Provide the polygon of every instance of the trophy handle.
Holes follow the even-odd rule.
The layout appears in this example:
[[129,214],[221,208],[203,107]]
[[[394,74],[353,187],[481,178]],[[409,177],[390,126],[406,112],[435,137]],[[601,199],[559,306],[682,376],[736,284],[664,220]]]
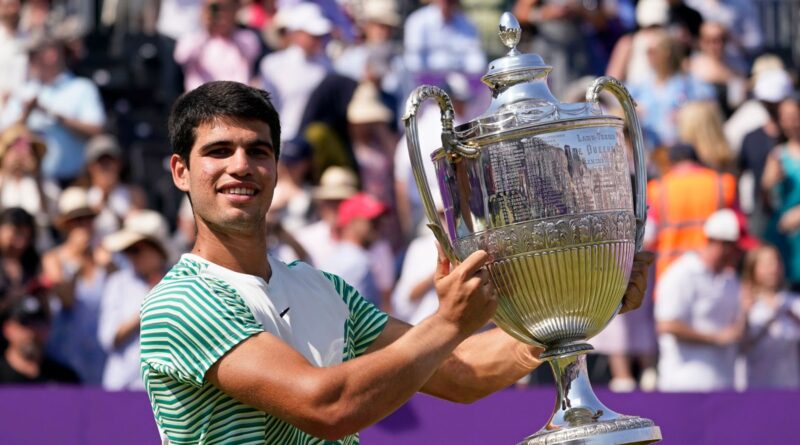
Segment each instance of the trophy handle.
[[478,152],[474,148],[459,146],[453,129],[454,111],[450,97],[440,88],[428,85],[423,85],[415,89],[407,99],[405,112],[402,118],[406,129],[406,136],[408,149],[415,181],[420,194],[425,212],[429,222],[428,226],[431,230],[451,263],[459,262],[453,246],[439,220],[424,169],[419,140],[417,121],[417,114],[423,102],[428,99],[435,99],[440,109],[441,115],[442,131],[441,138],[443,148],[449,156],[456,155],[475,156]]
[[595,80],[586,92],[586,101],[597,102],[601,91],[607,90],[615,96],[622,106],[630,133],[633,140],[635,175],[635,205],[634,209],[636,221],[636,233],[635,244],[637,253],[642,250],[647,208],[646,203],[646,194],[647,176],[645,158],[645,148],[641,128],[635,108],[636,103],[624,85],[615,78],[604,76]]

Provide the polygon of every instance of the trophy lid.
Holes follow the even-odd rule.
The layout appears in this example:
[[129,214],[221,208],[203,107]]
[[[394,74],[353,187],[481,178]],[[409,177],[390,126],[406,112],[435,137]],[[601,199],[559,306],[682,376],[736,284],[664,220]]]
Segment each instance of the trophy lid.
[[517,48],[522,32],[519,22],[510,12],[505,12],[501,17],[499,27],[499,38],[510,49],[506,55],[490,62],[488,72],[480,79],[492,90],[492,100],[488,109],[479,117],[456,128],[460,139],[468,140],[492,134],[495,135],[516,128],[564,120],[570,120],[601,116],[601,111],[595,102],[561,103],[552,94],[547,84],[547,77],[552,69],[539,55],[522,53]]

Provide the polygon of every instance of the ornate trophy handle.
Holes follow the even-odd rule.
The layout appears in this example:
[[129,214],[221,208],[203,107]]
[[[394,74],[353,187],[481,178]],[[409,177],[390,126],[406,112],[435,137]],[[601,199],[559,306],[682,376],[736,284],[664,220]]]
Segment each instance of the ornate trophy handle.
[[606,89],[615,96],[622,106],[630,133],[633,140],[635,173],[635,200],[636,234],[635,244],[637,253],[642,249],[647,208],[646,203],[646,192],[647,178],[644,145],[641,128],[635,109],[636,104],[630,94],[622,83],[614,78],[605,76],[596,79],[586,92],[586,101],[597,102],[600,92]]
[[402,118],[405,124],[407,144],[413,172],[416,184],[420,193],[424,209],[429,222],[428,226],[431,230],[451,263],[456,263],[458,259],[446,232],[440,222],[434,204],[430,188],[424,170],[419,140],[417,121],[417,114],[423,102],[431,98],[436,100],[441,112],[442,133],[441,137],[443,149],[450,155],[476,156],[477,149],[466,147],[460,147],[457,141],[453,127],[454,111],[450,98],[442,89],[434,86],[424,85],[413,90],[406,103],[406,111]]

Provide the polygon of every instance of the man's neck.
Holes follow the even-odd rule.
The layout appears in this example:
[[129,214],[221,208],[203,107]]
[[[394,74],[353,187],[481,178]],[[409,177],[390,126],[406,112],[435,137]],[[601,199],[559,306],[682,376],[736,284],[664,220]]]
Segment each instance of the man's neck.
[[725,269],[725,265],[720,263],[717,259],[715,253],[711,252],[708,248],[703,248],[698,251],[698,255],[702,263],[706,268],[710,272],[714,275],[718,275],[720,273]]
[[15,349],[8,346],[5,351],[5,358],[11,368],[15,370],[18,373],[28,378],[33,379],[39,376],[41,370],[40,367],[40,363],[36,360],[27,357]]
[[260,277],[269,282],[271,271],[267,257],[266,230],[253,230],[250,235],[236,234],[226,234],[213,231],[209,228],[198,225],[198,235],[192,253],[201,257],[211,262],[236,272],[248,274]]

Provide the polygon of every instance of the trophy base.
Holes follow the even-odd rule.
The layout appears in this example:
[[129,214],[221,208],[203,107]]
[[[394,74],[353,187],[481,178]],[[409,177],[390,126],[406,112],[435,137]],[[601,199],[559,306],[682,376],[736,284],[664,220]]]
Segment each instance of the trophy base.
[[653,421],[644,418],[623,416],[617,419],[550,431],[544,430],[531,435],[517,445],[640,445],[656,443],[662,439],[660,429]]
[[517,445],[634,445],[655,443],[662,439],[660,428],[652,421],[641,417],[622,415],[611,410],[599,401],[593,391],[588,376],[585,353],[593,348],[586,343],[576,343],[552,348],[549,354],[540,356],[550,363],[557,385],[558,396],[553,413],[546,426],[536,433],[528,437]]

